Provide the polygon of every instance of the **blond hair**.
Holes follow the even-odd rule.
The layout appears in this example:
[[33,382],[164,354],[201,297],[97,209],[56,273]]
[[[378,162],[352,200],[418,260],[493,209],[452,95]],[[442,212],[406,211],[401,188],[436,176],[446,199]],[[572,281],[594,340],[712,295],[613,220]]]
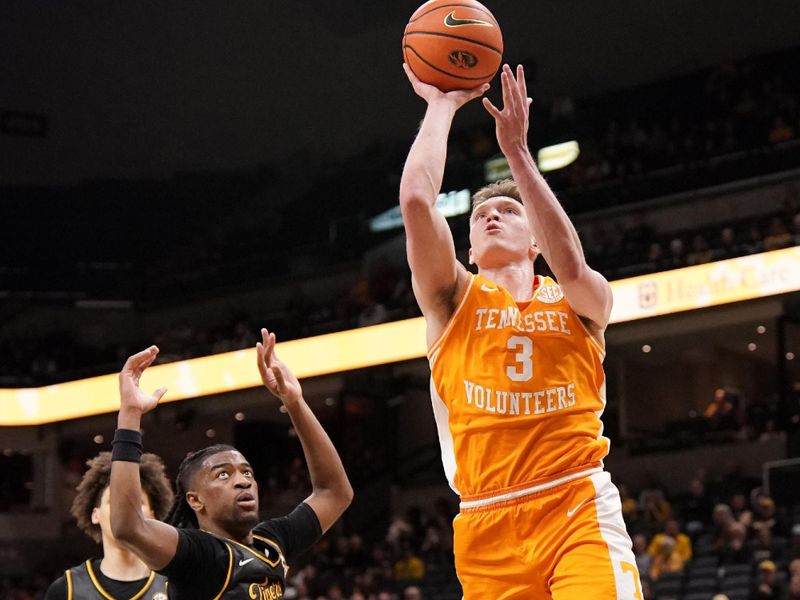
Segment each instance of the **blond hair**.
[[472,197],[472,208],[473,212],[479,206],[486,201],[496,197],[507,197],[513,199],[522,204],[522,200],[515,182],[509,178],[503,179],[491,184],[489,184],[478,190]]

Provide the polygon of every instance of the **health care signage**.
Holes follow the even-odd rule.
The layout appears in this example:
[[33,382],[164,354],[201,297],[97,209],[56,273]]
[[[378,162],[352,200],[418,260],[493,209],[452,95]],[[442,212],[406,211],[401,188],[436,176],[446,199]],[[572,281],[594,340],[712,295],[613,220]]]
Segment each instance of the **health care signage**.
[[[614,307],[611,318],[612,323],[629,321],[800,290],[800,247],[766,253],[612,282]],[[300,378],[305,378],[425,357],[425,324],[421,317],[314,337],[279,343],[276,350]],[[0,389],[0,426],[34,425],[112,412],[118,409],[118,382],[115,374],[37,388]],[[145,373],[142,384],[146,390],[166,385],[170,390],[162,402],[176,401],[260,386],[254,350],[249,349],[154,366]]]
[[611,318],[612,323],[617,323],[786,293],[800,290],[800,246],[737,258],[612,282],[614,302]]

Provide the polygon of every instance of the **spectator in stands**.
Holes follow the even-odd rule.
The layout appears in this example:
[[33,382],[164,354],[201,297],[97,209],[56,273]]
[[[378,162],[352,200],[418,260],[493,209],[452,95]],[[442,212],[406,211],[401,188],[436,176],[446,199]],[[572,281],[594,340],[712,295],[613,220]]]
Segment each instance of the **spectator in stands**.
[[778,547],[774,544],[771,529],[763,523],[758,522],[753,525],[754,538],[750,544],[751,548],[750,551],[753,561],[759,563],[768,559],[779,564],[782,560],[782,553]]
[[389,525],[386,537],[386,541],[394,545],[398,545],[402,542],[412,537],[413,533],[413,528],[406,518],[400,515],[395,515]]
[[733,393],[723,388],[716,388],[712,401],[704,411],[704,416],[706,420],[710,431],[717,431],[732,430],[737,428],[736,399]]
[[726,539],[719,553],[720,561],[720,565],[744,564],[749,562],[749,557],[748,548],[746,544],[747,536],[747,529],[744,524],[734,521],[728,528]]
[[407,586],[404,591],[403,600],[423,600],[423,597],[420,588],[416,586]]
[[675,238],[670,241],[669,248],[669,253],[665,260],[664,265],[666,269],[673,269],[685,266],[686,262],[684,247],[684,241],[680,238]]
[[730,506],[735,519],[747,527],[751,526],[753,522],[753,514],[748,505],[747,496],[743,493],[740,492],[733,495],[730,500]]
[[754,502],[753,521],[753,525],[763,526],[769,529],[773,535],[786,535],[785,527],[776,514],[776,508],[774,500],[769,496],[765,494],[759,494]]
[[783,222],[779,217],[775,217],[771,221],[768,234],[763,243],[763,247],[764,251],[770,251],[791,246],[793,243],[793,238]]
[[628,485],[624,483],[620,483],[619,488],[620,497],[623,515],[631,515],[635,513],[638,508],[638,503],[636,499],[630,495]]
[[788,141],[795,137],[795,132],[791,125],[784,120],[782,116],[778,115],[773,119],[772,126],[768,134],[768,139],[770,143],[775,144]]
[[712,256],[713,260],[722,260],[740,256],[742,253],[742,249],[737,242],[733,228],[729,226],[724,226],[720,233],[720,238],[718,246],[712,252]]
[[648,576],[649,574],[652,563],[652,557],[648,549],[647,537],[641,533],[637,533],[632,536],[632,548],[636,561],[636,565],[639,572],[642,576]]
[[700,234],[696,234],[693,238],[691,252],[686,256],[686,261],[689,266],[707,263],[712,260],[712,254],[709,248],[709,246],[704,236]]
[[656,241],[650,244],[647,257],[647,271],[656,271],[660,270],[665,261],[664,251],[660,243]]
[[680,524],[678,520],[674,518],[669,518],[664,525],[664,531],[655,535],[651,541],[647,551],[650,556],[655,557],[660,551],[662,540],[666,537],[671,538],[674,542],[674,553],[681,558],[683,562],[687,562],[691,560],[692,556],[692,543],[689,537],[680,531]]
[[791,529],[791,536],[788,549],[788,559],[792,561],[798,560],[797,567],[798,574],[800,574],[800,523],[795,523]]
[[696,478],[690,482],[687,493],[683,497],[679,514],[685,524],[685,528],[689,535],[693,536],[700,532],[705,528],[705,524],[710,521],[714,507],[710,497],[706,493],[704,484],[700,479]]
[[714,533],[715,547],[719,552],[727,543],[729,530],[731,525],[736,522],[729,506],[725,504],[718,504],[713,507],[712,518]]
[[403,545],[401,558],[396,561],[394,565],[394,577],[399,581],[417,581],[422,579],[425,574],[425,564],[414,552],[410,544],[407,543]]
[[758,564],[758,577],[754,594],[752,595],[753,600],[783,600],[784,596],[783,589],[777,577],[777,568],[775,563],[770,560],[765,560]]
[[786,596],[787,600],[800,600],[800,574],[794,574],[789,578],[788,592]]
[[789,561],[788,570],[789,577],[794,577],[792,576],[800,575],[800,558],[795,558]]
[[742,246],[742,248],[746,254],[753,254],[763,252],[763,237],[760,229],[757,224],[752,224],[748,230],[746,242]]
[[641,508],[643,521],[651,526],[657,528],[666,522],[666,521],[672,514],[671,504],[659,493],[655,491],[648,491],[644,496]]
[[676,543],[675,539],[669,536],[664,536],[660,538],[659,545],[652,561],[649,574],[651,581],[657,581],[662,574],[669,573],[678,573],[683,571],[685,562],[681,556],[675,551]]

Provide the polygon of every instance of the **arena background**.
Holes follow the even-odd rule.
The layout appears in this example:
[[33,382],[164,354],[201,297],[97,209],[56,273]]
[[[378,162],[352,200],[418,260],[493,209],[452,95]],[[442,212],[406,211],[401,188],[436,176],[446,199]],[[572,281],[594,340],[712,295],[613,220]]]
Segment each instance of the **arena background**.
[[[185,452],[214,442],[233,442],[255,464],[266,516],[286,512],[309,491],[299,446],[277,402],[256,386],[249,351],[260,326],[273,328],[305,378],[306,397],[336,442],[357,494],[341,523],[294,569],[287,598],[409,598],[460,599],[449,543],[456,498],[444,483],[428,392],[428,371],[399,228],[374,229],[391,222],[403,160],[424,110],[401,71],[400,37],[415,2],[190,3],[4,2],[0,8],[0,561],[0,598],[38,598],[61,570],[99,552],[69,518],[68,509],[86,459],[107,448],[115,425],[113,374],[131,351],[158,342],[161,367],[145,381],[170,386],[172,398],[144,420],[146,448],[163,456],[172,477]],[[487,2],[503,28],[508,62],[525,64],[534,100],[530,141],[533,149],[574,139],[581,145],[577,161],[547,175],[580,232],[589,262],[615,283],[615,322],[608,331],[606,434],[613,440],[607,466],[623,491],[626,519],[638,545],[646,598],[787,597],[800,583],[789,571],[800,552],[800,248],[800,9],[794,0],[761,2],[518,2]],[[455,119],[443,192],[473,191],[502,170],[489,116],[474,102]],[[670,514],[691,541],[692,557],[653,571]],[[464,257],[467,216],[455,213],[449,220]],[[706,415],[716,394],[731,410],[724,418]],[[726,523],[716,504],[730,505],[735,524]]]

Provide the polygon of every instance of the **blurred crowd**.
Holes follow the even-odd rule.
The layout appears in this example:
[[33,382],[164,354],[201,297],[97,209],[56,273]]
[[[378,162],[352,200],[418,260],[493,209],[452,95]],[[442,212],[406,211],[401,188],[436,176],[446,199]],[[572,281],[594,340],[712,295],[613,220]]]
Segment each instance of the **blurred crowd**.
[[719,477],[711,480],[704,469],[697,471],[684,490],[666,490],[654,476],[634,495],[625,485],[620,486],[624,517],[632,538],[637,565],[641,573],[644,599],[672,600],[699,597],[734,600],[779,600],[800,598],[800,506],[780,507],[759,487],[758,482],[742,475],[734,463]]

